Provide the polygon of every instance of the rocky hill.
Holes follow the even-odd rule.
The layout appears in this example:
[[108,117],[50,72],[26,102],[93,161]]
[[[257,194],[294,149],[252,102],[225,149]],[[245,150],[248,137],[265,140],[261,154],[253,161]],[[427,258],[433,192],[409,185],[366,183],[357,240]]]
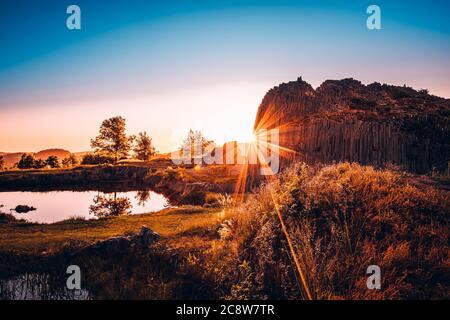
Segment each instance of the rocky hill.
[[308,162],[354,161],[379,167],[392,163],[413,172],[426,173],[436,168],[441,171],[448,170],[450,155],[450,100],[430,95],[426,90],[417,91],[409,87],[402,87],[376,83],[365,85],[355,79],[327,80],[315,90],[299,77],[296,81],[282,84],[269,90],[258,109],[254,130],[280,128],[280,145],[295,150],[296,153],[283,152],[283,158],[290,159],[294,158]]

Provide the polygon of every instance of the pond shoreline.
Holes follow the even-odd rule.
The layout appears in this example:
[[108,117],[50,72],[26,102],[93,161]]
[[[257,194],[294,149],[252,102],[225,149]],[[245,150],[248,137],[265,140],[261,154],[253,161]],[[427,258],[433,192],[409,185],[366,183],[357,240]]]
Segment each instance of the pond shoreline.
[[205,203],[205,196],[206,192],[225,193],[231,193],[238,177],[237,175],[230,175],[226,169],[221,176],[213,176],[203,175],[199,178],[195,175],[194,170],[190,168],[169,166],[172,162],[168,162],[165,167],[159,164],[136,165],[130,164],[91,166],[80,166],[70,169],[36,170],[17,170],[0,172],[0,192],[13,191],[34,191],[38,192],[53,191],[100,191],[105,193],[119,191],[151,190],[166,196],[173,205],[181,205],[186,204],[201,205]]
[[[218,239],[217,229],[219,225],[218,214],[221,208],[207,208],[196,206],[183,206],[183,207],[165,209],[155,213],[104,218],[96,220],[69,220],[51,224],[36,224],[14,219],[7,221],[0,220],[0,282],[27,274],[47,274],[53,277],[65,279],[65,270],[68,265],[77,264],[84,270],[88,270],[85,276],[89,278],[88,284],[94,287],[100,275],[110,274],[112,266],[133,266],[138,273],[146,272],[147,268],[155,269],[156,274],[162,274],[161,282],[166,283],[182,281],[179,277],[179,265],[192,253],[201,252],[209,246],[212,240]],[[111,251],[105,250],[92,250],[98,245],[110,239],[116,239],[138,234],[144,225],[158,233],[161,237],[144,252],[137,247],[115,248]]]

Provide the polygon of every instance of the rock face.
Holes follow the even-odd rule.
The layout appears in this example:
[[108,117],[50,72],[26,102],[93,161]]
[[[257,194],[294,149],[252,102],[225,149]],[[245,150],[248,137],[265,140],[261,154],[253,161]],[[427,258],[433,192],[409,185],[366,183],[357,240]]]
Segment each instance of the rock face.
[[381,167],[389,163],[400,166],[407,170],[418,173],[427,173],[435,168],[441,171],[448,169],[450,157],[450,100],[429,95],[426,90],[417,91],[408,87],[401,87],[375,83],[366,86],[354,79],[328,80],[315,90],[300,78],[295,81],[282,84],[270,90],[264,98],[258,110],[254,130],[280,128],[280,146],[291,149],[296,152],[282,151],[282,161],[295,159],[309,162],[354,161]]

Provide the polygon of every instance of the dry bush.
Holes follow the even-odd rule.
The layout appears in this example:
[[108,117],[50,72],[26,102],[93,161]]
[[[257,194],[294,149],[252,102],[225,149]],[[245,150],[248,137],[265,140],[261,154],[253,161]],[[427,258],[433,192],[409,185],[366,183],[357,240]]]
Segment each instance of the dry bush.
[[[308,288],[315,299],[416,299],[449,298],[448,216],[450,211],[449,194],[435,188],[419,189],[402,181],[399,173],[355,164],[341,163],[320,168],[312,168],[302,164],[295,165],[277,178],[263,186],[258,194],[236,209],[231,220],[231,240],[223,241],[222,250],[216,250],[212,258],[221,269],[221,274],[218,278],[226,288],[228,297],[241,299],[260,298],[291,299],[305,298],[306,294],[295,267],[273,203],[277,203],[295,247]],[[380,265],[382,273],[382,290],[369,290],[366,285],[368,265]]]

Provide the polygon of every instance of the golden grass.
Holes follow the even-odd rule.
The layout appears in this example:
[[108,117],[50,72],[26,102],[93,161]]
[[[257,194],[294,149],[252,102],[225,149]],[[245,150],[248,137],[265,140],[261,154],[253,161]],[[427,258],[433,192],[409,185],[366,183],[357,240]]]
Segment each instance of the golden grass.
[[68,247],[80,247],[96,241],[138,232],[143,224],[147,226],[161,235],[161,240],[172,246],[179,248],[194,248],[205,245],[204,235],[217,226],[219,209],[207,209],[202,207],[184,206],[179,208],[169,208],[156,213],[137,215],[131,215],[92,220],[69,220],[53,224],[29,224],[18,221],[0,224],[0,252],[36,254],[45,254],[56,253]]

